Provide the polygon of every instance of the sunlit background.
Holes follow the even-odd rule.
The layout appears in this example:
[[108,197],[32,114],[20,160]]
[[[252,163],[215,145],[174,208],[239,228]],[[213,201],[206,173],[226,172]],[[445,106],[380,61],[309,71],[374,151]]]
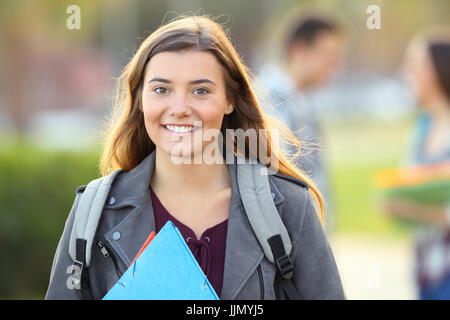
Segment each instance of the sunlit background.
[[[397,166],[403,162],[413,120],[417,112],[414,102],[399,72],[408,40],[422,27],[449,21],[450,2],[445,0],[398,0],[394,1],[354,0],[331,1],[257,0],[224,1],[216,0],[120,1],[4,0],[0,2],[0,155],[0,243],[2,284],[0,288],[0,299],[42,299],[47,288],[53,256],[74,198],[76,188],[99,176],[97,164],[101,145],[99,133],[111,115],[114,82],[143,39],[164,22],[169,21],[181,13],[210,15],[229,29],[233,43],[247,65],[256,74],[265,65],[277,59],[279,40],[286,20],[292,12],[311,9],[335,14],[345,26],[346,42],[343,65],[338,75],[315,95],[324,132],[323,155],[328,163],[335,208],[335,225],[329,235],[347,297],[351,299],[414,299],[412,228],[398,223],[378,212],[374,203],[373,175],[376,171]],[[369,30],[366,24],[368,6],[374,4],[381,8],[381,29]],[[81,29],[67,29],[66,22],[69,16],[65,9],[75,4],[81,9]]]

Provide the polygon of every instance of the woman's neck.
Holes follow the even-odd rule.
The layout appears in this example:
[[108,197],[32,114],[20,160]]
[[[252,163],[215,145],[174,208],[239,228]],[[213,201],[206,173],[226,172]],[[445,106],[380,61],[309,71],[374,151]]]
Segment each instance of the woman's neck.
[[155,168],[152,176],[151,183],[152,188],[165,193],[176,194],[184,193],[187,189],[192,193],[198,193],[205,194],[220,191],[231,186],[231,180],[226,163],[220,164],[207,164],[203,162],[200,164],[177,164],[172,160],[170,155],[160,150],[156,150],[156,157]]

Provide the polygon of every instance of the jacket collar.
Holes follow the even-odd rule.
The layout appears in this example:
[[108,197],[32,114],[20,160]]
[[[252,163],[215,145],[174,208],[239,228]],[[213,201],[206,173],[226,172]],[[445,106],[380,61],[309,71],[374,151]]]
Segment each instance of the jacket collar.
[[114,183],[110,196],[113,196],[115,200],[113,204],[109,205],[110,208],[120,207],[124,205],[133,203],[137,204],[141,204],[147,195],[149,195],[149,185],[155,164],[156,156],[156,151],[154,151],[149,155],[134,168],[127,172],[121,174]]
[[[105,238],[124,262],[129,265],[151,231],[155,230],[154,214],[149,191],[149,184],[154,168],[156,157],[156,150],[149,154],[140,164],[133,169],[120,175],[114,184],[110,194],[115,199],[114,203],[105,205],[105,209],[117,209],[130,206],[134,209],[105,234]],[[228,164],[232,190],[231,194],[226,244],[223,286],[220,295],[221,299],[229,300],[236,298],[240,290],[260,263],[264,256],[263,251],[253,231],[243,206],[237,181],[237,166],[236,161],[232,164]],[[280,214],[283,206],[284,197],[269,175],[270,186],[275,204]],[[113,240],[113,235],[118,231],[121,235],[120,240]]]

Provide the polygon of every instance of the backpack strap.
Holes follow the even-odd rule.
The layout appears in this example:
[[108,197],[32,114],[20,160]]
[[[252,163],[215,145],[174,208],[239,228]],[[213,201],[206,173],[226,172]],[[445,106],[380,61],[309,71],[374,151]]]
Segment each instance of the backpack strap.
[[278,269],[278,275],[280,279],[281,285],[286,294],[290,300],[300,300],[301,297],[291,280],[293,276],[294,271],[294,267],[292,262],[290,258],[286,253],[280,236],[276,235],[269,239],[268,240],[269,244],[272,250]]
[[270,196],[271,192],[268,177],[268,172],[267,167],[259,163],[246,163],[250,161],[238,155],[237,178],[240,193],[246,213],[255,234],[268,260],[277,266],[279,274],[282,279],[281,283],[283,288],[290,299],[301,299],[291,280],[294,272],[294,266],[289,256],[292,249],[292,245],[288,233],[272,199]]
[[249,161],[238,155],[237,178],[240,193],[247,216],[265,254],[268,260],[272,263],[276,263],[268,240],[274,236],[278,235],[282,237],[282,242],[285,252],[289,255],[292,247],[290,239],[286,229],[272,199],[269,195],[271,195],[270,184],[269,186],[267,168],[259,163],[245,163]]
[[106,176],[96,179],[89,183],[81,196],[80,202],[76,209],[73,226],[69,243],[69,254],[74,262],[72,268],[77,268],[73,281],[80,283],[81,290],[85,288],[88,281],[88,274],[84,271],[89,267],[91,260],[91,251],[93,239],[111,186],[117,175],[123,170],[117,170]]

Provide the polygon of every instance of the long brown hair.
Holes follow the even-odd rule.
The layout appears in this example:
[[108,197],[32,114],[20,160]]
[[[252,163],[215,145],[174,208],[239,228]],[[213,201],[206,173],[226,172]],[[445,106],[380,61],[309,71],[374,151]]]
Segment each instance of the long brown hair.
[[414,46],[425,50],[427,53],[431,62],[434,73],[436,77],[437,83],[448,103],[450,103],[450,25],[433,25],[423,29],[416,33],[410,41],[409,46]]
[[[184,16],[160,27],[144,40],[132,59],[125,67],[117,82],[117,90],[113,118],[109,128],[105,133],[104,149],[100,162],[101,174],[106,175],[113,170],[120,169],[128,171],[135,167],[154,150],[155,146],[147,134],[141,109],[141,101],[145,67],[150,59],[158,53],[170,51],[191,50],[207,51],[212,53],[223,67],[226,86],[227,99],[235,104],[234,111],[230,114],[224,116],[221,130],[226,140],[226,129],[254,129],[257,134],[257,145],[266,149],[264,155],[276,155],[278,171],[284,174],[300,179],[309,185],[309,191],[316,203],[321,221],[325,223],[325,211],[323,199],[320,193],[306,174],[295,167],[290,159],[277,150],[271,149],[271,130],[276,127],[282,133],[281,138],[298,147],[297,156],[300,151],[300,143],[290,131],[279,121],[264,114],[253,90],[250,82],[249,71],[241,60],[224,29],[210,18],[205,16]],[[239,154],[234,140],[234,152]],[[265,143],[259,143],[261,139],[265,139]]]

